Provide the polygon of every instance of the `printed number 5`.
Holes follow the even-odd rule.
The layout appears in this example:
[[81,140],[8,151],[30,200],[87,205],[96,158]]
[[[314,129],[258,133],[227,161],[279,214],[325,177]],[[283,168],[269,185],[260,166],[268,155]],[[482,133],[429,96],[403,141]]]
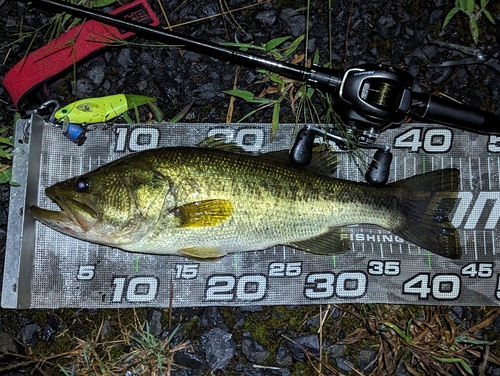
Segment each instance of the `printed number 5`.
[[95,265],[81,265],[79,268],[77,276],[78,281],[79,280],[90,280],[94,277],[95,271]]

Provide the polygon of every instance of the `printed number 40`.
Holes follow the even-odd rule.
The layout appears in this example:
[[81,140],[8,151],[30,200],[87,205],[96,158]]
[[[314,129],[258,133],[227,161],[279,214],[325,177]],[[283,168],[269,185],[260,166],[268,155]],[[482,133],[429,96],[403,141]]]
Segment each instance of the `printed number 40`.
[[446,153],[451,149],[453,138],[451,130],[444,128],[433,128],[424,130],[421,128],[413,128],[402,133],[395,137],[394,144],[394,148],[409,148],[411,152],[419,152],[420,149],[428,153]]
[[417,295],[419,299],[427,299],[431,297],[437,300],[456,300],[460,295],[461,285],[461,281],[459,276],[452,274],[436,274],[432,279],[428,273],[420,273],[403,282],[403,289],[402,293],[405,295]]

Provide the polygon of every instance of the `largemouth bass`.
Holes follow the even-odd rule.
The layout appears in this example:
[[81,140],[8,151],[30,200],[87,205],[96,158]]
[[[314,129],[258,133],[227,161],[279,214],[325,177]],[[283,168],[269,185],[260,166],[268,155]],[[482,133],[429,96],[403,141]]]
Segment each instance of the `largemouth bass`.
[[79,239],[119,248],[127,251],[167,255],[175,254],[198,258],[218,258],[229,253],[264,249],[277,245],[286,245],[305,251],[320,254],[334,254],[348,251],[351,247],[350,236],[346,226],[357,224],[373,224],[386,229],[398,236],[427,250],[448,258],[459,258],[461,254],[458,232],[447,218],[457,196],[460,172],[456,169],[443,169],[392,183],[381,189],[364,183],[336,179],[306,168],[301,168],[270,154],[256,156],[232,152],[218,148],[174,147],[148,150],[126,156],[88,173],[48,187],[45,192],[63,210],[52,211],[33,206],[30,211],[35,219],[56,230]]

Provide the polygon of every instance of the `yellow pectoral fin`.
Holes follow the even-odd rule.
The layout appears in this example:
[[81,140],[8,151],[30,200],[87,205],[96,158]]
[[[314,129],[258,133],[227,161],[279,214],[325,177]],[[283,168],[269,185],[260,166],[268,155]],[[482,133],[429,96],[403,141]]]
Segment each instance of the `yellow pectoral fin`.
[[212,200],[207,200],[194,202],[180,206],[174,209],[174,215],[180,219],[180,227],[187,228],[194,228],[216,226],[222,223],[231,217],[234,211],[234,206],[229,200],[216,199]]
[[219,258],[226,255],[226,253],[220,250],[213,248],[192,247],[194,248],[188,248],[182,249],[177,252],[182,255],[188,257],[200,259],[212,259]]

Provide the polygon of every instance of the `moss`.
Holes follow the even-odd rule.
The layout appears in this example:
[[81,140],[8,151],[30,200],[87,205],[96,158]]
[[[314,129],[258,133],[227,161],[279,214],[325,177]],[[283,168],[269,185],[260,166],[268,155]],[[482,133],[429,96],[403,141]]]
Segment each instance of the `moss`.
[[192,333],[198,330],[199,326],[199,322],[200,320],[198,316],[194,316],[188,320],[185,324],[184,328],[184,332],[188,334],[190,336],[192,336]]
[[274,364],[279,346],[285,342],[284,336],[289,337],[294,337],[306,333],[315,333],[317,329],[304,325],[310,315],[312,309],[316,309],[316,307],[307,306],[303,307],[292,308],[285,306],[273,306],[269,307],[264,307],[262,311],[248,314],[243,324],[242,333],[249,333],[252,338],[258,341],[269,350],[271,354],[265,364]]
[[293,367],[291,374],[292,376],[307,375],[317,374],[316,370],[314,368],[310,363],[304,362],[296,362]]
[[391,60],[392,58],[394,47],[394,40],[390,39],[386,39],[379,36],[375,36],[373,41],[372,46],[376,48],[379,54],[380,55],[379,60]]

